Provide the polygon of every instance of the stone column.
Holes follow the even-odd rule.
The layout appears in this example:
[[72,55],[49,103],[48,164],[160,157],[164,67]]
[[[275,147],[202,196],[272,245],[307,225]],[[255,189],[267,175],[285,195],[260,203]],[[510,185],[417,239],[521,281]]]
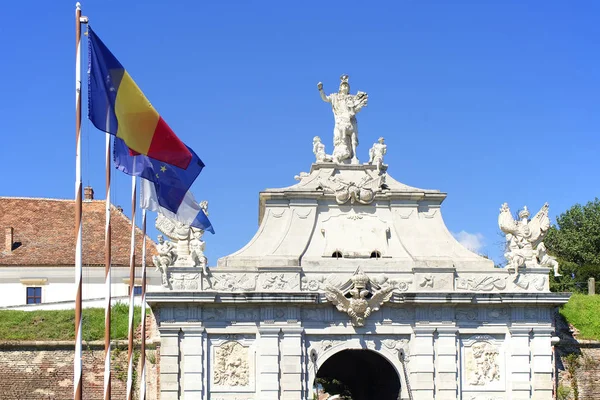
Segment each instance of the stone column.
[[438,335],[435,347],[436,354],[435,373],[435,387],[436,391],[435,400],[455,400],[457,397],[457,387],[458,375],[457,371],[458,365],[457,356],[458,352],[457,347],[457,327],[438,327],[437,330]]
[[280,383],[279,346],[279,339],[280,327],[269,327],[261,326],[259,329],[259,336],[257,340],[257,363],[258,375],[257,384],[258,394],[257,398],[261,400],[279,400]]
[[178,400],[180,396],[179,389],[179,382],[180,378],[179,369],[179,358],[180,354],[179,343],[180,328],[176,327],[170,328],[161,327],[159,329],[161,338],[160,353],[160,400]]
[[204,328],[199,326],[197,327],[188,327],[182,328],[183,332],[183,336],[181,344],[181,358],[183,367],[182,371],[182,387],[183,397],[187,400],[203,400],[203,393],[207,390],[204,386],[204,339]]
[[414,400],[430,400],[434,398],[434,350],[433,335],[436,327],[424,326],[415,326],[414,331],[414,337],[412,341],[410,362],[408,366],[409,372],[410,385],[414,396]]
[[553,329],[550,327],[534,327],[533,332],[533,337],[531,342],[532,364],[532,384],[533,388],[532,399],[547,399],[552,398],[553,386],[553,352],[551,340],[551,336]]
[[[531,327],[510,327],[510,334],[511,334],[509,346],[510,356],[509,360],[511,375],[508,380],[511,387],[511,399],[518,400],[531,399],[531,375],[530,352],[529,342]],[[550,368],[553,366],[549,363]]]
[[302,345],[302,338],[303,328],[299,326],[282,327],[283,335],[281,345],[281,400],[295,400],[303,398],[302,387],[303,380],[302,359],[303,350]]

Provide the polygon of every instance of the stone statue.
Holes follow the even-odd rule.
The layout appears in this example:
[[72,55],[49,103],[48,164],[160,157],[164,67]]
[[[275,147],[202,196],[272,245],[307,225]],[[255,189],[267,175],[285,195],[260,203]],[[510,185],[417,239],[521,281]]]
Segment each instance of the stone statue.
[[317,86],[322,100],[331,104],[335,119],[334,134],[334,149],[332,157],[335,162],[340,163],[350,158],[353,165],[359,163],[356,153],[356,148],[358,144],[358,131],[356,115],[361,109],[367,105],[368,95],[364,92],[359,91],[356,95],[349,94],[350,88],[348,81],[348,75],[342,75],[338,93],[334,93],[327,96],[323,90],[323,85],[320,81]]
[[390,286],[384,287],[378,290],[373,290],[370,278],[358,269],[350,279],[352,283],[351,289],[347,292],[351,297],[347,298],[345,293],[338,288],[332,285],[327,286],[325,292],[327,299],[333,303],[339,311],[346,312],[352,319],[353,326],[364,326],[365,319],[373,312],[377,311],[383,303],[389,300],[393,294],[394,286]]
[[[175,267],[202,267],[202,274],[207,274],[207,259],[204,254],[205,247],[205,243],[202,239],[204,231],[200,229],[169,218],[164,215],[159,213],[156,220],[156,228],[174,242],[176,246],[171,250],[176,256],[172,265]],[[199,204],[207,216],[208,201],[204,201]]]
[[158,255],[153,257],[153,262],[157,270],[161,272],[162,282],[163,287],[169,287],[168,278],[168,268],[173,265],[177,257],[174,251],[174,246],[170,241],[165,241],[163,235],[158,235],[158,242],[157,249]]
[[202,239],[204,232],[203,230],[192,228],[192,238],[189,243],[191,254],[192,259],[196,267],[202,267],[202,273],[207,276],[208,275],[207,264],[207,257],[204,255],[205,243]]
[[384,138],[380,137],[377,144],[376,142],[369,151],[369,157],[370,155],[369,164],[375,164],[379,173],[384,170],[388,167],[383,164],[384,156],[387,151],[387,145],[384,144]]
[[331,162],[332,160],[332,156],[325,153],[325,146],[321,141],[320,137],[316,135],[313,139],[313,154],[314,152],[316,158],[316,162]]
[[547,202],[534,217],[533,219],[529,220],[530,213],[526,207],[518,213],[519,221],[514,221],[507,203],[504,203],[500,210],[500,214],[498,218],[499,228],[506,234],[507,244],[507,251],[505,254],[509,266],[515,268],[523,266],[528,267],[540,267],[537,258],[537,248],[540,245],[550,226],[550,221],[548,215],[548,206]]
[[547,250],[544,243],[542,241],[537,247],[536,251],[537,251],[536,257],[540,266],[552,268],[556,277],[562,276],[558,270],[559,264],[555,258],[547,254]]

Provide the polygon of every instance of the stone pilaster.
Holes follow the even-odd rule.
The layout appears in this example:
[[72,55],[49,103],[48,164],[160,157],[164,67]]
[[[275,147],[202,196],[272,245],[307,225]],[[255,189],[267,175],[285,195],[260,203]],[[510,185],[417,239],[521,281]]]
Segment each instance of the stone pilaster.
[[457,327],[438,327],[437,332],[438,336],[435,345],[435,366],[436,370],[435,379],[435,399],[440,400],[455,400],[457,397],[458,367],[458,361],[457,356],[458,352],[457,343],[458,345],[457,331]]
[[530,327],[511,327],[510,332],[511,336],[509,346],[510,355],[509,362],[511,374],[509,378],[510,386],[511,399],[517,400],[526,399],[531,399],[531,371],[530,348]]
[[279,343],[279,335],[281,328],[273,326],[269,327],[262,325],[259,329],[258,345],[257,349],[258,353],[257,361],[258,371],[258,378],[257,385],[258,393],[257,398],[264,400],[279,400],[280,386],[280,367],[279,362],[280,358]]
[[183,333],[181,344],[181,358],[183,367],[182,374],[182,387],[183,397],[187,400],[202,400],[206,389],[204,386],[204,347],[205,336],[203,327],[186,327],[182,329]]
[[416,326],[414,329],[414,337],[410,352],[411,356],[408,368],[410,372],[409,378],[414,400],[430,400],[434,398],[434,347],[433,343],[435,327],[425,326]]
[[302,356],[303,351],[302,340],[303,328],[298,326],[291,327],[282,327],[283,335],[281,343],[281,400],[295,400],[304,398],[302,383],[303,383]]
[[533,394],[532,399],[547,399],[552,397],[553,387],[553,352],[551,340],[552,327],[534,327],[533,332],[533,336],[531,342],[532,366],[532,378]]
[[163,327],[159,328],[161,336],[160,357],[160,400],[178,400],[180,397],[180,388],[179,384],[180,380],[179,360],[180,354],[180,349],[179,345],[180,339],[180,328],[168,328]]

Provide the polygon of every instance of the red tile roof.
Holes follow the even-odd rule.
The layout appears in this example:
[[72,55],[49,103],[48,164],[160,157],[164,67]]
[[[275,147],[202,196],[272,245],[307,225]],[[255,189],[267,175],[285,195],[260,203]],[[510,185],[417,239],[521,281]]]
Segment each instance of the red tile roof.
[[[14,198],[0,197],[0,234],[6,236],[6,229],[12,227],[14,231],[12,252],[8,252],[3,240],[0,240],[0,265],[5,266],[15,265],[24,266],[54,265],[59,266],[74,265],[75,253],[75,200],[70,200],[35,198]],[[85,200],[83,204],[83,223],[82,262],[84,266],[89,265],[104,266],[105,204],[104,200]],[[112,265],[128,266],[131,234],[131,220],[111,204],[112,250]],[[142,247],[142,231],[136,227],[136,264],[140,264]],[[156,244],[147,237],[147,265],[152,266],[151,256],[156,254]]]

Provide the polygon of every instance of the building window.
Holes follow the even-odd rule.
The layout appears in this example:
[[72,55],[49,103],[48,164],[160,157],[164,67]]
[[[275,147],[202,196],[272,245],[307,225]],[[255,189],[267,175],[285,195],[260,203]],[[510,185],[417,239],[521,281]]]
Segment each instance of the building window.
[[[141,296],[142,294],[142,286],[134,286],[134,296]],[[131,286],[129,286],[129,294],[131,294]]]
[[37,304],[41,303],[42,288],[40,287],[27,287],[27,296],[26,303],[29,304]]

